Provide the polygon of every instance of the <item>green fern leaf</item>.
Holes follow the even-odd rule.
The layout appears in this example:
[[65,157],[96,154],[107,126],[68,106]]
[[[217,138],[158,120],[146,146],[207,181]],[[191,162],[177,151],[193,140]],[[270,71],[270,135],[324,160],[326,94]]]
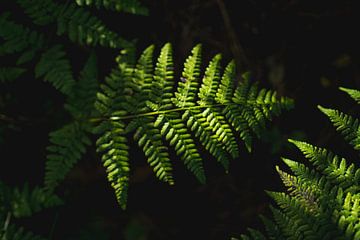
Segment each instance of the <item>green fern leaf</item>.
[[[12,224],[8,226],[8,228],[2,233],[0,233],[0,237],[3,239],[20,240],[44,240],[47,239],[36,235],[35,235],[31,232],[25,231],[24,228],[21,227],[19,228]],[[0,220],[0,224],[2,223]]]
[[350,89],[342,87],[339,88],[339,89],[345,92],[351,97],[359,104],[360,104],[360,91],[355,89]]
[[75,81],[73,77],[70,64],[66,58],[65,60],[65,53],[60,45],[56,45],[48,50],[42,54],[41,58],[35,68],[35,76],[38,78],[43,76],[44,80],[50,82],[55,88],[60,90],[63,93],[67,95],[71,93]]
[[360,127],[359,120],[357,119],[352,118],[351,116],[338,111],[338,110],[329,109],[319,106],[318,107],[319,109],[330,118],[331,121],[339,132],[343,135],[345,140],[349,142],[353,146],[355,150],[360,150]]
[[[128,62],[123,56],[118,58],[118,70],[114,71],[98,93],[95,105],[99,112],[101,122],[99,127],[114,124],[120,124],[113,130],[120,134],[125,143],[125,135],[133,134],[135,140],[146,156],[148,163],[152,166],[157,177],[161,180],[173,184],[172,169],[168,153],[168,146],[162,142],[167,141],[185,165],[196,177],[200,182],[205,183],[205,175],[201,157],[198,151],[197,144],[202,145],[227,171],[229,166],[229,159],[239,157],[238,146],[233,130],[240,132],[240,136],[247,141],[245,145],[249,146],[252,133],[256,131],[260,132],[265,126],[265,121],[292,105],[292,101],[285,98],[278,99],[273,91],[257,91],[256,87],[247,83],[239,85],[234,92],[234,83],[235,67],[233,62],[229,63],[222,78],[220,72],[220,55],[216,55],[210,62],[200,85],[201,45],[195,46],[185,62],[181,80],[175,92],[174,71],[171,46],[168,42],[162,47],[153,72],[153,46],[148,47],[141,55],[136,64],[132,61]],[[118,153],[110,147],[112,140],[110,128],[102,127],[104,131],[98,131],[106,140],[97,143],[98,148],[104,149],[105,155],[107,151],[115,152],[113,159],[118,158]],[[128,163],[128,149],[122,149],[127,157],[121,161]],[[128,189],[127,177],[122,183],[123,189]],[[120,197],[119,203],[124,207],[124,198]],[[124,175],[128,176],[127,172],[119,170]]]
[[74,118],[79,120],[91,117],[94,113],[94,105],[96,98],[96,94],[99,88],[98,83],[98,78],[97,61],[96,57],[93,52],[89,57],[80,74],[79,79],[74,85],[65,105],[65,109],[66,109],[72,114]]
[[45,189],[38,187],[31,189],[29,187],[26,183],[23,188],[11,188],[0,182],[0,203],[1,205],[0,210],[0,214],[3,213],[9,212],[17,218],[30,216],[33,214],[38,212],[43,209],[60,205],[62,202],[59,197],[51,193],[46,192]]
[[52,192],[55,188],[65,177],[75,164],[79,161],[86,150],[86,147],[91,144],[91,142],[82,125],[76,122],[74,122],[64,126],[58,130],[54,131],[49,134],[50,138],[51,145],[47,147],[48,152],[46,165],[45,184],[46,189]]
[[127,195],[129,180],[130,169],[129,162],[129,158],[127,142],[124,129],[125,125],[120,121],[106,121],[99,125],[95,130],[103,135],[98,139],[96,143],[98,152],[103,152],[102,159],[103,164],[106,169],[108,179],[115,191],[115,194],[119,204],[125,210],[127,202]]
[[227,66],[223,75],[221,79],[221,82],[217,91],[215,101],[221,104],[225,104],[231,102],[232,96],[233,96],[234,82],[236,74],[235,69],[235,62],[233,59]]
[[41,34],[24,27],[9,20],[8,19],[11,14],[3,13],[0,17],[0,38],[4,40],[4,42],[0,44],[0,56],[4,55],[22,52],[22,54],[17,61],[17,65],[22,64],[32,59],[37,51],[43,47],[44,43],[44,36]]
[[80,6],[85,6],[83,5],[90,6],[94,6],[99,9],[103,8],[120,12],[126,12],[134,14],[144,15],[148,15],[148,9],[141,5],[139,1],[135,0],[76,0],[76,3]]
[[0,70],[0,81],[1,83],[14,81],[15,80],[21,76],[26,70],[24,68],[12,67],[1,67]]
[[191,54],[186,60],[184,65],[184,69],[182,75],[183,80],[178,83],[177,91],[173,100],[174,104],[180,108],[194,106],[195,104],[195,98],[197,91],[199,83],[200,72],[201,58],[201,45],[199,44],[192,49]]
[[63,10],[59,4],[55,3],[51,0],[16,0],[17,3],[23,8],[25,13],[32,19],[35,24],[42,26],[47,25],[55,21],[58,14],[59,15],[62,11]]
[[119,118],[126,115],[127,111],[119,111],[119,109],[123,109],[123,103],[126,102],[125,95],[126,88],[124,80],[127,74],[127,63],[122,61],[127,59],[127,56],[122,56],[123,58],[118,57],[119,69],[112,71],[110,75],[105,79],[105,83],[100,86],[101,90],[97,94],[97,98],[94,105],[101,116],[105,117],[103,121],[95,128],[94,133],[101,135],[96,142],[97,147],[97,151],[102,153],[102,161],[107,173],[107,177],[115,191],[116,198],[121,208],[125,209],[127,204],[127,195],[129,183],[130,167],[129,163],[128,142],[126,137],[125,124]]
[[109,30],[103,22],[99,20],[99,19],[83,9],[78,7],[74,4],[70,4],[67,6],[61,6],[65,9],[61,13],[57,18],[57,34],[60,35],[67,34],[70,40],[78,43],[81,45],[88,45],[92,46],[99,45],[107,47],[116,48],[125,48],[133,44],[120,37],[114,32]]

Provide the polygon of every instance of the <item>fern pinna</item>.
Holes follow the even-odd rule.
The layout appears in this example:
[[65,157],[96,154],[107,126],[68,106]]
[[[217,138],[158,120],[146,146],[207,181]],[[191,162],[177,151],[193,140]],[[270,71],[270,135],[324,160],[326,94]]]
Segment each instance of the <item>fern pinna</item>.
[[[284,184],[288,189],[288,193],[278,192],[268,192],[280,208],[271,207],[275,222],[272,221],[262,216],[268,235],[270,239],[360,239],[360,170],[354,163],[348,164],[346,160],[326,149],[317,147],[305,142],[290,140],[301,151],[314,167],[312,169],[304,164],[284,158],[283,160],[292,171],[294,175],[289,174],[281,170],[277,166],[277,170]],[[359,120],[337,110],[329,109],[319,106],[320,110],[327,115],[335,127],[354,148],[356,150],[360,150],[360,127]],[[250,229],[250,235],[242,235],[242,239],[266,239],[264,235],[258,231]],[[351,89],[339,88],[347,93],[359,103],[360,97],[360,91]]]
[[136,63],[125,61],[119,58],[118,68],[114,70],[102,85],[95,104],[100,114],[101,121],[96,130],[100,136],[97,142],[97,150],[102,153],[102,161],[107,170],[109,180],[115,190],[118,201],[122,208],[126,208],[127,191],[129,182],[130,166],[128,137],[130,133],[144,153],[148,162],[159,179],[170,184],[174,184],[168,146],[172,147],[179,157],[200,182],[204,183],[206,179],[200,154],[196,144],[201,144],[227,171],[229,166],[229,159],[238,157],[238,146],[236,135],[244,141],[246,148],[250,151],[253,137],[252,132],[258,135],[265,126],[265,120],[279,114],[282,109],[288,109],[292,107],[292,100],[282,97],[278,99],[275,92],[263,89],[259,90],[256,84],[251,84],[249,80],[249,74],[245,74],[243,80],[236,87],[234,60],[229,63],[221,75],[221,55],[217,55],[211,60],[203,75],[201,68],[201,45],[196,45],[185,62],[181,78],[177,80],[174,76],[174,72],[171,45],[167,42],[162,49],[154,67],[153,62],[154,45],[147,48]]
[[40,211],[43,209],[56,206],[63,203],[62,202],[59,197],[50,193],[39,187],[32,188],[31,190],[27,184],[21,189],[9,187],[0,181],[0,224],[2,227],[0,231],[0,239],[25,240],[41,240],[46,238],[37,236],[32,233],[25,230],[21,227],[19,227],[15,224],[13,220],[19,218],[28,217],[35,213]]

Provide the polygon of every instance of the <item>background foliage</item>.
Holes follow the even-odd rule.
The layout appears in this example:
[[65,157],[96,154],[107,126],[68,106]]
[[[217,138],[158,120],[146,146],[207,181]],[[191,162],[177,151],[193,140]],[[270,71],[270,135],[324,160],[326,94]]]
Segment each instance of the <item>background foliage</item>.
[[[180,163],[174,169],[178,180],[175,187],[159,184],[141,154],[135,164],[129,195],[131,204],[125,212],[121,211],[106,180],[106,174],[99,162],[94,148],[86,153],[86,160],[79,162],[64,181],[66,205],[35,214],[34,218],[18,220],[21,225],[45,236],[53,230],[54,239],[182,239],[190,237],[204,239],[223,239],[245,231],[247,227],[262,229],[261,221],[257,218],[257,214],[269,214],[267,206],[269,198],[263,190],[283,189],[274,166],[285,167],[280,161],[280,155],[293,159],[300,159],[300,154],[285,139],[290,138],[304,140],[320,147],[326,146],[346,158],[353,159],[356,154],[335,132],[328,120],[317,110],[316,105],[330,106],[355,115],[358,108],[336,89],[340,86],[359,88],[359,39],[355,25],[360,20],[356,10],[358,2],[352,0],[344,1],[257,1],[213,1],[197,0],[175,1],[168,0],[156,1],[143,1],[143,5],[148,8],[149,16],[139,15],[93,8],[93,12],[111,29],[130,40],[136,38],[138,49],[143,49],[151,43],[161,47],[166,41],[174,45],[175,66],[180,67],[192,46],[199,41],[204,44],[204,58],[209,60],[215,53],[221,52],[226,60],[235,56],[237,64],[243,69],[251,69],[261,86],[276,90],[282,95],[292,97],[296,102],[296,109],[275,120],[272,128],[264,134],[264,141],[255,141],[254,152],[250,154],[244,148],[240,153],[240,161],[233,161],[228,175],[212,161],[207,161],[205,165],[208,173],[208,185],[199,185]],[[59,127],[72,117],[56,110],[62,108],[66,99],[46,83],[32,78],[25,74],[12,85],[6,85],[0,89],[1,124],[0,129],[1,157],[6,163],[0,169],[1,178],[9,185],[22,187],[24,182],[30,180],[31,187],[42,183],[49,131]],[[78,48],[64,37],[56,38],[55,32],[53,39],[64,45],[75,72],[80,73],[89,55],[88,48]],[[116,52],[110,49],[95,47],[99,65],[99,78],[103,79],[113,65]],[[14,18],[23,22],[27,21],[12,1],[8,1],[0,11],[19,11]],[[51,31],[50,27],[40,27],[43,31]],[[7,62],[14,59],[0,59]],[[182,70],[174,68],[175,73]],[[135,157],[138,152],[131,152]]]

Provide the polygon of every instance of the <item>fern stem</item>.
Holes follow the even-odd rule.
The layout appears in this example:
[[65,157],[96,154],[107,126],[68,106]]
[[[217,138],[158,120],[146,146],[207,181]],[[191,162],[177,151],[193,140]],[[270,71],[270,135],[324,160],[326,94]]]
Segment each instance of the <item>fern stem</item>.
[[[115,116],[108,118],[111,120],[122,120],[136,118],[136,117],[151,116],[155,115],[164,114],[172,112],[182,111],[196,109],[216,107],[221,106],[225,106],[235,104],[233,103],[229,103],[225,104],[218,104],[210,105],[196,106],[177,108],[167,110],[150,112],[146,113],[137,114],[122,116]],[[106,119],[104,118],[92,118],[88,121],[92,122],[96,122],[101,121]]]
[[11,212],[8,212],[4,225],[3,230],[4,235],[2,236],[2,240],[7,240],[7,230],[11,220],[11,216],[12,216]]
[[[100,121],[107,120],[124,120],[129,119],[146,116],[151,116],[173,112],[174,112],[197,109],[205,108],[209,108],[223,106],[237,105],[241,105],[243,103],[226,103],[220,104],[219,102],[219,104],[195,106],[177,108],[166,110],[160,111],[156,111],[145,113],[137,114],[122,116],[114,116],[107,118],[102,117],[92,118],[89,119],[89,122],[95,123]],[[256,103],[254,104],[260,105],[271,105],[271,103]],[[252,102],[247,101],[248,106],[249,105],[253,104]]]

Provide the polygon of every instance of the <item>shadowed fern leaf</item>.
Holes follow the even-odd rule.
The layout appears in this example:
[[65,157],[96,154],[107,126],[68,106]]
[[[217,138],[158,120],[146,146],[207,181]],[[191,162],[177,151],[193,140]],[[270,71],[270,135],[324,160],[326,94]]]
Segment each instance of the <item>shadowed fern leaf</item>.
[[38,212],[43,209],[55,206],[62,204],[62,202],[58,196],[51,194],[47,193],[43,188],[36,187],[30,190],[29,186],[26,183],[22,189],[16,188],[11,188],[0,182],[0,214],[10,212],[12,216],[14,216],[18,218],[31,216],[34,213]]
[[0,70],[0,81],[1,83],[14,81],[16,79],[20,77],[26,70],[27,69],[16,67],[1,67]]
[[13,217],[17,218],[28,217],[37,212],[45,208],[53,207],[62,204],[62,201],[55,195],[47,193],[44,189],[37,187],[31,190],[27,184],[21,189],[17,188],[12,188],[0,182],[0,224],[2,227],[0,231],[0,239],[23,240],[43,240],[44,238],[35,235],[30,232],[25,231],[22,227],[18,227],[14,225],[11,221]]
[[62,45],[57,45],[47,50],[44,54],[42,54],[41,58],[35,68],[35,76],[38,78],[43,77],[45,81],[50,82],[57,89],[63,93],[68,95],[72,89],[75,81],[72,75],[72,72],[70,64],[68,60],[63,57],[67,54],[62,50]]
[[[290,168],[294,175],[289,174],[281,170],[277,166],[277,170],[284,184],[288,189],[288,193],[274,192],[268,192],[280,209],[271,207],[274,217],[275,223],[263,217],[263,220],[270,239],[360,239],[360,170],[354,163],[348,164],[346,160],[325,149],[314,146],[308,143],[294,140],[288,140],[292,143],[301,151],[314,167],[311,169],[303,164],[284,158],[283,160]],[[335,127],[354,148],[355,150],[359,150],[359,120],[337,110],[329,109],[319,106],[320,110],[327,115]],[[350,89],[341,88],[359,103],[359,91]],[[254,238],[242,238],[245,239],[256,239]]]
[[45,188],[51,192],[61,182],[76,163],[80,160],[86,149],[91,143],[89,134],[92,130],[91,125],[88,121],[94,114],[94,107],[93,107],[98,89],[97,74],[97,64],[95,55],[91,54],[88,60],[80,74],[79,80],[76,82],[71,78],[72,86],[70,89],[66,91],[68,98],[65,107],[73,117],[73,121],[59,129],[50,133],[50,141],[51,145],[47,147],[48,152],[46,165],[45,180]]
[[[97,132],[101,134],[97,142],[98,150],[103,152],[103,163],[107,169],[110,181],[115,189],[120,205],[125,208],[129,174],[129,157],[127,139],[128,134],[133,134],[135,140],[142,149],[150,165],[158,178],[170,184],[174,183],[171,164],[168,153],[168,146],[172,147],[188,169],[193,173],[200,182],[204,183],[206,179],[201,158],[196,145],[200,144],[222,164],[227,172],[229,165],[229,160],[238,156],[238,146],[234,133],[239,131],[241,139],[248,139],[252,132],[256,133],[265,127],[265,120],[279,114],[282,109],[288,109],[292,107],[292,100],[285,98],[277,99],[275,92],[264,90],[259,91],[247,81],[235,87],[235,68],[233,60],[227,66],[225,72],[221,76],[221,55],[216,55],[209,63],[201,80],[201,45],[197,45],[192,49],[191,54],[185,61],[180,81],[176,83],[174,77],[171,45],[167,43],[163,47],[153,68],[153,46],[148,47],[143,53],[136,64],[120,62],[116,74],[112,73],[98,94],[98,99],[95,105],[102,117]],[[248,149],[251,141],[246,142]]]
[[0,16],[0,38],[2,38],[4,42],[0,46],[0,56],[17,53],[21,53],[21,54],[17,61],[17,65],[22,64],[30,60],[34,57],[36,52],[40,50],[43,46],[45,42],[43,35],[37,32],[31,30],[13,22],[8,19],[10,15],[9,13],[5,13]]
[[[0,235],[1,239],[21,240],[43,240],[47,239],[33,234],[33,233],[25,231],[22,227],[19,228],[14,225],[10,224],[12,225],[8,225],[5,231],[4,230],[0,232]],[[0,218],[0,224],[3,223]],[[5,221],[4,225],[6,223]]]
[[99,9],[99,8],[103,8],[116,11],[126,12],[134,14],[144,15],[148,15],[148,10],[144,7],[136,0],[76,0],[76,3],[81,6],[94,6]]
[[57,35],[67,35],[71,41],[84,45],[94,46],[99,45],[114,48],[125,48],[133,44],[120,37],[114,32],[108,29],[106,25],[99,19],[88,11],[77,6],[77,4],[73,3],[60,4],[51,0],[34,0],[36,1],[28,0],[16,0],[24,10],[27,15],[32,19],[35,24],[44,25],[55,23],[57,24]]

